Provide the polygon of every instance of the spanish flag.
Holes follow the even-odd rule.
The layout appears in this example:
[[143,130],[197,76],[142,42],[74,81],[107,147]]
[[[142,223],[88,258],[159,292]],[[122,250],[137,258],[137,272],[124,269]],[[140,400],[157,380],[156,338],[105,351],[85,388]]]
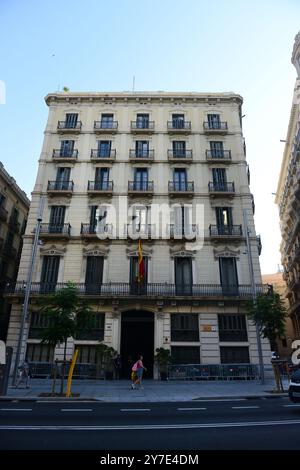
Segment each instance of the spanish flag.
[[139,239],[138,250],[138,277],[137,279],[139,283],[142,282],[143,282],[145,275],[145,265],[143,256],[142,249],[141,239]]

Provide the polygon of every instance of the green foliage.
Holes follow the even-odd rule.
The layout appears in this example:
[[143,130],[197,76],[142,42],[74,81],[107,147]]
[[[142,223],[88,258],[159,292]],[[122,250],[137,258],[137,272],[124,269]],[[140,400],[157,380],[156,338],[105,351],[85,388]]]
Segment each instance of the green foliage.
[[161,348],[157,348],[156,351],[155,359],[158,364],[160,367],[165,366],[166,366],[171,363],[171,353],[169,349],[166,349],[162,347]]
[[256,304],[252,301],[247,303],[247,314],[258,327],[262,337],[269,339],[270,342],[274,342],[277,337],[281,337],[285,335],[285,319],[287,315],[287,312],[283,301],[278,293],[274,292],[266,295],[264,294],[257,296]]
[[96,360],[98,365],[99,363],[100,368],[102,368],[106,365],[111,362],[113,358],[117,353],[118,352],[114,350],[114,348],[108,346],[101,342],[96,347]]
[[70,88],[66,86],[63,87],[63,92],[69,92],[70,90]]

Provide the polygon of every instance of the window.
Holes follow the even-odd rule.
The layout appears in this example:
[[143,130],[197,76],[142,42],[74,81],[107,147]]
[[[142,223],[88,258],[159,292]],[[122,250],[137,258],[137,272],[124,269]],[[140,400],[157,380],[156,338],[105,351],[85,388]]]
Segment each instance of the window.
[[104,338],[104,330],[105,318],[105,314],[94,313],[96,314],[92,314],[91,327],[91,329],[79,332],[76,337],[76,339],[81,340],[93,340],[102,341]]
[[217,207],[216,210],[216,217],[218,234],[220,235],[224,235],[229,234],[232,232],[233,221],[232,216],[232,208],[222,207]]
[[172,114],[172,127],[178,129],[183,129],[184,127],[184,114]]
[[199,347],[195,346],[172,346],[171,349],[171,353],[172,363],[175,364],[181,365],[186,364],[200,364],[200,351]]
[[107,141],[98,141],[98,149],[97,156],[100,157],[110,157],[111,149],[111,141],[105,140]]
[[96,168],[95,177],[95,189],[105,190],[109,189],[109,168]]
[[227,177],[226,176],[226,169],[222,168],[213,168],[212,171],[213,180],[214,188],[215,190],[224,191],[226,190]]
[[136,141],[135,144],[135,153],[136,157],[148,157],[149,155],[149,141]]
[[42,292],[51,292],[55,291],[55,288],[57,283],[60,258],[59,256],[44,256],[43,259],[41,277],[41,283],[40,287]]
[[198,314],[186,314],[182,315],[176,314],[171,314],[171,341],[199,341],[199,335]]
[[238,295],[238,284],[236,264],[236,259],[232,257],[224,258],[220,257],[219,260],[220,277],[222,289],[224,295]]
[[55,189],[63,190],[67,190],[69,187],[70,178],[71,168],[65,167],[59,167],[57,170],[56,180]]
[[102,114],[101,117],[101,128],[105,129],[109,129],[113,128],[113,114]]
[[130,293],[133,294],[146,294],[147,292],[147,271],[148,261],[147,257],[143,256],[144,262],[144,277],[139,283],[138,280],[139,269],[138,262],[138,257],[131,257],[130,260]]
[[186,169],[179,168],[181,169],[174,169],[173,177],[174,185],[174,190],[177,191],[186,191],[187,189],[187,174]]
[[184,257],[180,258],[175,258],[175,277],[176,295],[192,295],[192,259],[188,257]]
[[172,142],[173,150],[173,157],[179,157],[181,158],[186,157],[186,142],[184,141],[174,141]]
[[173,224],[174,228],[174,236],[178,235],[179,239],[180,238],[185,234],[190,234],[192,228],[190,224],[190,218],[192,218],[191,212],[191,208],[189,207],[182,206],[178,204],[179,205],[174,205],[174,206],[171,213],[171,227]]
[[15,208],[13,208],[11,215],[11,221],[17,223],[18,221],[19,215],[19,211]]
[[85,279],[85,288],[87,293],[96,293],[100,292],[102,283],[103,275],[103,270],[104,258],[101,256],[87,256],[86,274]]
[[147,190],[148,188],[148,169],[142,168],[137,168],[135,169],[134,180],[134,189],[137,190]]
[[54,347],[46,344],[28,344],[27,346],[26,357],[26,361],[29,362],[53,362],[54,358]]
[[133,207],[132,224],[133,232],[137,233],[142,232],[142,233],[146,233],[147,228],[150,217],[150,211],[147,207],[143,206],[135,206]]
[[10,252],[13,246],[14,237],[14,233],[12,232],[8,232],[6,238],[5,245],[5,249],[9,252]]
[[219,341],[247,341],[247,335],[246,320],[245,315],[218,315],[219,335]]
[[240,347],[236,346],[230,347],[226,346],[222,346],[221,348],[220,346],[220,351],[221,363],[224,364],[235,364],[250,363],[249,352],[249,348],[245,346]]
[[49,231],[52,233],[62,233],[64,224],[66,206],[52,206],[51,208],[49,226],[50,224]]
[[149,114],[137,114],[136,121],[136,125],[137,129],[148,129],[149,127]]
[[28,337],[32,339],[40,339],[44,330],[49,327],[51,323],[51,319],[49,315],[38,313],[40,312],[32,312],[30,320],[30,325]]
[[91,206],[90,213],[90,228],[92,232],[96,233],[96,228],[99,232],[100,230],[103,232],[107,226],[106,222],[107,214],[107,207],[102,205],[100,206]]
[[214,158],[223,158],[224,156],[223,142],[221,141],[211,141],[210,143],[211,157]]
[[0,208],[4,208],[5,204],[6,198],[3,194],[0,193]]
[[76,128],[78,118],[78,114],[74,113],[68,113],[66,114],[65,127],[68,128]]
[[70,140],[63,140],[65,141],[61,141],[60,156],[63,157],[71,157],[73,156],[74,146],[74,141]]
[[209,129],[220,129],[220,116],[217,114],[209,114],[207,115],[208,119],[208,125]]
[[97,351],[96,346],[81,345],[77,345],[75,349],[78,349],[78,354],[77,363],[84,364],[86,363],[91,364],[96,364],[97,362]]

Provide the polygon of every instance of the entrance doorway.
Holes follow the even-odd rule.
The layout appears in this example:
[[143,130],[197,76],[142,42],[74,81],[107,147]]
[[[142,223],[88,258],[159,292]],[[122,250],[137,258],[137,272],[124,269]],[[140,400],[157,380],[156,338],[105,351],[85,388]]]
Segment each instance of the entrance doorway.
[[150,312],[135,310],[122,313],[121,326],[121,341],[122,377],[129,379],[132,365],[137,360],[139,355],[143,355],[144,359],[143,361],[147,371],[144,376],[145,379],[149,378],[153,378],[154,348],[154,314]]

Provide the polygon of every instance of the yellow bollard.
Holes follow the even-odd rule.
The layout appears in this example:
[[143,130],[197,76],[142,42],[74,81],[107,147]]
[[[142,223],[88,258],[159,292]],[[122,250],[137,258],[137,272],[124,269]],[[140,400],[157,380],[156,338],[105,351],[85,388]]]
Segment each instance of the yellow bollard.
[[73,373],[77,358],[78,354],[78,349],[76,349],[73,357],[72,360],[68,376],[67,384],[66,397],[68,397],[69,398],[71,394],[71,385]]

